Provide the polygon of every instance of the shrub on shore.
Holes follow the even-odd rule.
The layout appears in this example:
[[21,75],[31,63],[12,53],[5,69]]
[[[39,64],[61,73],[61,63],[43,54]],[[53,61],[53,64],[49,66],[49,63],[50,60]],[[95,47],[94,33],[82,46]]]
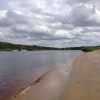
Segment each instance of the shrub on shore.
[[86,46],[81,49],[81,50],[85,52],[89,52],[100,49],[100,47],[98,46]]

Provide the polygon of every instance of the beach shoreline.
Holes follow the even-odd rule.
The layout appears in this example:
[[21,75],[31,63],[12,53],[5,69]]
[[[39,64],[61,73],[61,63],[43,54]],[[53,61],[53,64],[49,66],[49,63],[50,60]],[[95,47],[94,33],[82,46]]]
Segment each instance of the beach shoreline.
[[59,100],[100,100],[100,50],[97,50],[92,52],[86,53],[85,53],[76,58],[74,62],[73,63],[73,68],[71,73],[70,76],[67,87],[66,87],[64,91],[61,95]]
[[[66,85],[69,78],[69,75],[72,69],[72,67],[70,66],[72,66],[71,63],[67,64],[67,67],[65,63],[64,65],[60,64],[58,64],[57,68],[55,68],[47,72],[42,75],[37,79],[33,82],[34,83],[25,88],[25,90],[21,91],[21,93],[16,97],[18,98],[13,99],[13,98],[10,100],[58,100],[60,95],[63,91]],[[63,66],[62,68],[61,65]]]

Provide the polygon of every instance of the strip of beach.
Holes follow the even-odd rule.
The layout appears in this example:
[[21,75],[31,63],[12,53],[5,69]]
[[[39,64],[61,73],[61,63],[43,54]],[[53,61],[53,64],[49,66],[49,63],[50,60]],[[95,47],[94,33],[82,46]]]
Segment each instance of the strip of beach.
[[[26,94],[21,96],[17,99],[15,100],[100,100],[100,50],[97,50],[92,52],[86,53],[84,53],[78,57],[77,57],[73,63],[73,67],[70,74],[68,72],[68,76],[67,74],[66,67],[65,68],[61,68],[61,67],[57,69],[52,70],[42,77],[40,79],[36,80],[35,84],[29,89]],[[66,74],[67,76],[66,78]]]
[[86,53],[85,53],[80,56],[74,61],[73,66],[73,67],[70,77],[68,84],[61,96],[59,100],[100,100],[100,50],[97,50],[92,52]]

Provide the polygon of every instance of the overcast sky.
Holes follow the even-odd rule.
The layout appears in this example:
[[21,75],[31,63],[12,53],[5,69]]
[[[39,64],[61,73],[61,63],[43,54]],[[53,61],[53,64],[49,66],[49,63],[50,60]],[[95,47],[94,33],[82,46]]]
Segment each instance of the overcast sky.
[[1,0],[0,3],[0,41],[8,42],[13,43],[27,44],[44,46],[61,47],[81,46],[88,45],[100,45],[100,0]]

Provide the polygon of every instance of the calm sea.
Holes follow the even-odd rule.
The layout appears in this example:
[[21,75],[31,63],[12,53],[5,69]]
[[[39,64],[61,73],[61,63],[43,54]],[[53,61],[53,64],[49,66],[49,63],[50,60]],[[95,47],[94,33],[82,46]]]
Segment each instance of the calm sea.
[[66,66],[69,66],[69,62],[72,63],[74,59],[82,53],[83,52],[76,50],[72,50],[74,51],[30,51],[32,52],[26,51],[6,52],[0,52],[0,100],[10,100],[12,96],[14,96],[22,90],[27,86],[32,83],[40,76],[44,73],[58,66],[58,64],[62,64],[61,68],[62,66],[63,68],[63,64],[66,64]]

